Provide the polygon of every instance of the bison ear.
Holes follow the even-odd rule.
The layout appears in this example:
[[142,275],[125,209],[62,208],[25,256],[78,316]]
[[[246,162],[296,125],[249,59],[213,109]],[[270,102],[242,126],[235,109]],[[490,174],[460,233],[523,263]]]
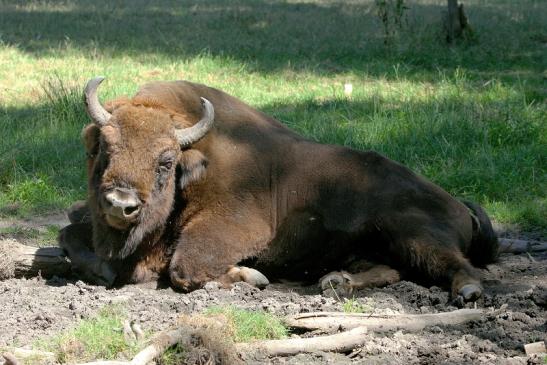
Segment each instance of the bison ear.
[[201,179],[205,175],[208,162],[207,158],[199,151],[195,149],[191,149],[183,151],[179,159],[179,163],[181,168],[181,175],[179,180],[181,189],[183,189],[189,184],[196,181]]
[[89,124],[83,128],[81,135],[85,148],[86,152],[88,156],[94,156],[97,152],[98,145],[100,136],[100,128],[96,124],[92,123],[93,124]]

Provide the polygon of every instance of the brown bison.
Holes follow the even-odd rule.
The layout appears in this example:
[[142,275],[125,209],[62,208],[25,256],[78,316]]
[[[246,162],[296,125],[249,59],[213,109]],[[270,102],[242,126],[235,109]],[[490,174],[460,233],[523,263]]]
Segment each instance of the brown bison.
[[142,87],[133,98],[113,100],[102,107],[97,96],[97,89],[103,78],[89,80],[85,90],[86,108],[93,122],[83,129],[83,138],[87,154],[88,202],[71,213],[72,224],[61,231],[60,242],[72,259],[74,268],[90,279],[108,285],[118,285],[166,279],[176,288],[189,291],[213,280],[228,284],[242,279],[260,287],[270,279],[316,280],[331,271],[346,267],[353,261],[365,259],[386,265],[355,275],[345,272],[329,274],[329,283],[349,287],[397,281],[399,271],[405,276],[450,286],[453,295],[469,301],[481,296],[480,281],[474,265],[483,265],[495,260],[498,244],[488,217],[480,207],[471,203],[461,203],[439,187],[401,165],[375,152],[363,152],[340,146],[319,144],[297,135],[278,121],[252,108],[241,101],[216,89],[185,81],[151,83]]

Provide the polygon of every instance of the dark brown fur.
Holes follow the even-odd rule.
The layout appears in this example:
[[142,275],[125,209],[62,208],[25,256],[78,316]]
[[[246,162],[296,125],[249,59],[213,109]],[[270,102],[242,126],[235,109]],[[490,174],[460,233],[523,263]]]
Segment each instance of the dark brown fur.
[[[94,250],[102,258],[112,263],[119,273],[118,283],[146,281],[165,275],[176,288],[190,290],[221,277],[234,265],[243,262],[260,270],[270,279],[283,277],[315,280],[329,271],[340,267],[350,256],[373,256],[405,272],[416,273],[437,282],[451,285],[454,294],[464,285],[478,283],[478,278],[468,259],[483,264],[494,259],[497,246],[488,218],[478,206],[470,205],[474,218],[467,207],[440,188],[405,167],[374,152],[363,152],[339,146],[317,144],[299,136],[277,121],[223,92],[201,85],[181,81],[152,83],[142,87],[133,99],[120,99],[105,106],[114,115],[105,127],[87,126],[83,134],[89,156],[89,206],[91,212]],[[100,205],[101,193],[111,186],[133,187],[144,204],[137,223],[126,229],[118,229],[105,221]],[[189,149],[181,150],[174,136],[174,129],[193,125],[201,116],[200,96],[209,99],[215,108],[215,128]],[[170,151],[178,163],[159,183],[157,171],[161,151]],[[475,254],[488,258],[481,261]]]

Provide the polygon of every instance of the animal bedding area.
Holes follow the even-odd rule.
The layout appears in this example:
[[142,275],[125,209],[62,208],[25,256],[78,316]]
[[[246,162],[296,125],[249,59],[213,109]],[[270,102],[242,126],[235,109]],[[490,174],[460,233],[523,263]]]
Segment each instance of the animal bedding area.
[[[369,328],[362,336],[361,346],[345,353],[324,352],[318,351],[288,356],[267,357],[259,353],[246,357],[244,363],[302,364],[397,363],[417,364],[462,363],[522,364],[531,363],[545,364],[547,354],[525,355],[524,345],[547,340],[547,253],[532,254],[503,254],[498,262],[484,270],[484,296],[476,304],[478,309],[485,308],[485,314],[465,323],[449,325],[433,324],[419,330],[399,330],[379,331]],[[205,288],[186,294],[177,293],[169,289],[157,289],[131,285],[115,290],[108,290],[103,287],[89,285],[70,278],[54,278],[49,280],[34,278],[30,279],[11,279],[0,281],[0,349],[12,347],[23,348],[33,346],[38,340],[50,338],[74,326],[81,320],[95,316],[101,308],[110,304],[119,304],[125,312],[128,320],[138,323],[146,333],[154,333],[167,329],[179,323],[182,316],[202,313],[207,307],[227,305],[250,310],[262,310],[283,317],[309,312],[343,312],[343,305],[340,300],[321,296],[317,287],[303,287],[293,283],[273,284],[262,291],[240,282],[229,289],[220,288],[216,283],[208,283]],[[407,281],[403,281],[380,289],[365,289],[356,293],[352,305],[372,318],[379,315],[390,316],[405,314],[430,314],[458,310],[449,303],[448,292],[438,287],[425,287]],[[334,331],[294,332],[289,338],[307,337],[332,334]],[[200,363],[204,358],[187,356],[188,363]]]

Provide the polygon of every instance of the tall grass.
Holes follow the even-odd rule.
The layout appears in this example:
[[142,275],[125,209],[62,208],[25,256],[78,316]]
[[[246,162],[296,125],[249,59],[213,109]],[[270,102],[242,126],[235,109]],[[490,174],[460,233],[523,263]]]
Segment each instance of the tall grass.
[[[277,117],[298,132],[320,142],[341,144],[360,149],[373,149],[403,163],[437,183],[456,196],[481,202],[496,221],[518,225],[523,229],[547,233],[547,163],[545,70],[547,66],[547,3],[533,0],[470,0],[465,4],[476,38],[449,48],[444,42],[440,13],[446,5],[443,0],[418,0],[410,2],[404,28],[389,46],[384,46],[381,25],[375,14],[374,0],[219,1],[117,1],[0,1],[0,6],[0,213],[27,215],[66,207],[71,201],[85,197],[84,158],[78,135],[86,120],[80,95],[86,80],[101,73],[108,77],[100,92],[105,99],[134,93],[138,86],[150,80],[188,79],[220,88]],[[353,94],[349,97],[344,94],[343,83],[353,84]]]

